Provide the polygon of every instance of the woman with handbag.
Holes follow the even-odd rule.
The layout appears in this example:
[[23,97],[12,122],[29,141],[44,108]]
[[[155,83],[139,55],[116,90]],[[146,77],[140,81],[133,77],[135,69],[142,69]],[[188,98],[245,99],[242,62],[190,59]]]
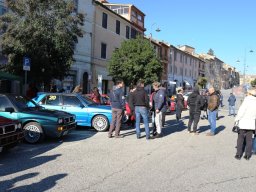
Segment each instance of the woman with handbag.
[[242,156],[243,152],[243,148],[244,140],[246,140],[245,153],[244,157],[247,161],[251,158],[252,152],[252,145],[253,145],[252,141],[252,137],[255,130],[256,112],[256,107],[255,109],[256,103],[256,89],[252,89],[247,92],[248,93],[240,107],[236,116],[235,121],[239,128],[237,142],[237,152],[235,156],[236,159],[240,160]]

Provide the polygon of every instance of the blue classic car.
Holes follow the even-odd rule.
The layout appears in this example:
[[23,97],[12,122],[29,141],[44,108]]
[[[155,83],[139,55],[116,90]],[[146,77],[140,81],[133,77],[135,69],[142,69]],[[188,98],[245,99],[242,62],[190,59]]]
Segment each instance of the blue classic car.
[[25,130],[24,135],[25,140],[29,143],[35,143],[39,142],[43,140],[45,136],[56,137],[60,137],[67,134],[72,129],[76,128],[75,115],[61,111],[45,109],[38,105],[33,101],[25,97],[21,96],[14,95],[8,94],[0,94],[0,116],[1,116],[15,120],[19,120],[22,124],[23,129]]
[[38,93],[38,96],[35,98],[33,100],[40,105],[48,109],[54,109],[59,110],[66,111],[72,114],[76,115],[76,117],[77,125],[84,126],[89,126],[94,128],[98,131],[106,131],[109,127],[112,118],[111,107],[109,106],[104,105],[100,105],[95,103],[87,97],[79,94],[57,93]]

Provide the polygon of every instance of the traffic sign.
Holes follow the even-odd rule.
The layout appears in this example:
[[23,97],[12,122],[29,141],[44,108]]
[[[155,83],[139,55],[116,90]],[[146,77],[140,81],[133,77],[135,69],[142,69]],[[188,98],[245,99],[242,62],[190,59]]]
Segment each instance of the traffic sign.
[[26,71],[30,71],[31,61],[29,57],[24,57],[23,60],[23,70]]

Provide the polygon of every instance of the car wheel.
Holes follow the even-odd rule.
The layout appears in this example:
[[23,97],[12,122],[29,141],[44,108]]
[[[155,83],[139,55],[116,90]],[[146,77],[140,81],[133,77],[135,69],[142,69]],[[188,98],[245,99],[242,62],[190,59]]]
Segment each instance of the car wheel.
[[92,121],[92,124],[93,128],[94,128],[98,131],[100,132],[105,131],[108,129],[109,125],[108,119],[104,116],[102,115],[98,115],[94,117]]
[[32,144],[37,143],[38,143],[43,140],[44,136],[44,135],[41,125],[35,122],[33,122],[26,124],[24,127],[25,132],[24,135],[25,141]]
[[129,115],[125,114],[122,116],[122,123],[127,123],[129,119]]

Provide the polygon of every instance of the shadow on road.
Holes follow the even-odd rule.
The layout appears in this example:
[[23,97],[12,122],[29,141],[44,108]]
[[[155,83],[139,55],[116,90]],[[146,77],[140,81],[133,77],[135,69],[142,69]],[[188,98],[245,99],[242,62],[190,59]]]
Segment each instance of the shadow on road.
[[48,177],[36,183],[35,182],[29,185],[26,185],[15,187],[15,183],[29,179],[30,179],[39,175],[39,173],[31,173],[27,174],[10,179],[11,180],[0,181],[0,191],[4,191],[21,192],[34,191],[38,192],[42,192],[47,191],[52,188],[56,185],[57,181],[68,175],[66,174],[59,174],[51,176]]
[[168,120],[170,121],[166,121],[166,125],[167,124],[162,130],[163,132],[163,136],[167,136],[171,134],[176,132],[180,132],[188,128],[187,127],[184,123],[185,122],[180,121],[178,124],[176,121],[177,120]]

